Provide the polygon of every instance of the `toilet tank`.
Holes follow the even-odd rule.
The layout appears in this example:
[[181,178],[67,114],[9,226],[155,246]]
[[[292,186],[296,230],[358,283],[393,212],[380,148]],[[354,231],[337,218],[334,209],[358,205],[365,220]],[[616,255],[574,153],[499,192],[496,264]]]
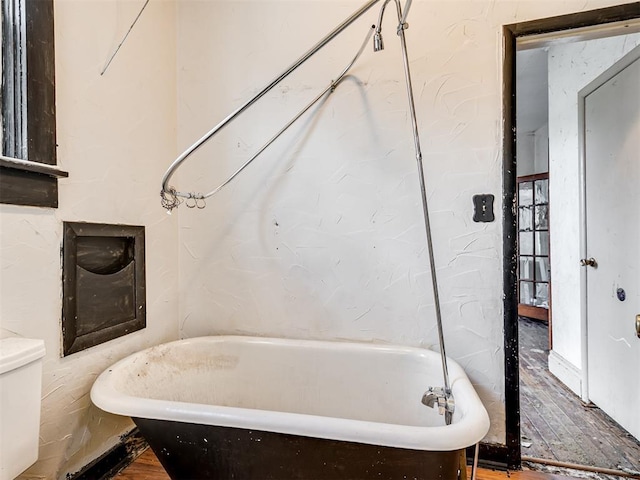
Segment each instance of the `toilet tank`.
[[19,338],[6,338],[0,340],[0,480],[12,480],[36,461],[38,457],[42,372],[42,358],[45,353],[43,340]]

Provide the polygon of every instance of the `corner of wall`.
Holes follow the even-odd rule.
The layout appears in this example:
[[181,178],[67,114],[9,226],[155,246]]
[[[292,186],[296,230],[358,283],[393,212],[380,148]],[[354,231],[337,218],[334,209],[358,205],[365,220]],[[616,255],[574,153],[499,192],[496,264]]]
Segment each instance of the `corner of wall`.
[[581,396],[582,384],[582,371],[567,360],[555,351],[553,349],[549,355],[549,371],[576,394],[576,395]]

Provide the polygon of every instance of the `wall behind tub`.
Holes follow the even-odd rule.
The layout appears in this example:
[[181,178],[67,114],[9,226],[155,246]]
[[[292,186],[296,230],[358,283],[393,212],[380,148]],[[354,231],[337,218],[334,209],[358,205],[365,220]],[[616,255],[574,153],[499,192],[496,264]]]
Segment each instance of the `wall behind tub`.
[[[180,207],[180,334],[184,337],[220,333],[330,339],[352,339],[428,346],[438,344],[409,115],[393,9],[388,10],[384,27],[386,51],[375,54],[368,47],[352,74],[327,102],[315,109],[202,210]],[[504,370],[502,298],[501,153],[501,111],[502,25],[613,5],[614,1],[565,2],[473,1],[438,2],[414,0],[407,37],[432,215],[436,261],[440,282],[447,351],[467,370],[490,413],[492,425],[487,441],[504,443]],[[251,96],[363,3],[355,0],[328,2],[300,1],[181,1],[178,5],[178,146],[182,150]],[[377,20],[377,8],[264,98],[262,102],[189,162],[173,182],[182,190],[208,192],[237,167],[341,70],[357,49],[368,27]],[[482,225],[472,221],[472,195],[493,192],[498,221]]]
[[[177,220],[166,215],[159,205],[159,180],[175,152],[175,5],[171,2],[151,2],[104,76],[100,72],[142,6],[143,2],[116,1],[55,1],[57,126],[58,132],[58,165],[69,172],[69,178],[60,180],[60,206],[57,210],[1,205],[0,209],[1,335],[44,338],[47,352],[44,361],[39,461],[20,478],[62,478],[79,470],[119,441],[119,437],[134,426],[128,419],[105,414],[90,403],[89,391],[96,376],[116,360],[145,347],[177,338]],[[61,266],[62,221],[80,221],[145,225],[146,234],[147,324],[146,329],[61,359]]]

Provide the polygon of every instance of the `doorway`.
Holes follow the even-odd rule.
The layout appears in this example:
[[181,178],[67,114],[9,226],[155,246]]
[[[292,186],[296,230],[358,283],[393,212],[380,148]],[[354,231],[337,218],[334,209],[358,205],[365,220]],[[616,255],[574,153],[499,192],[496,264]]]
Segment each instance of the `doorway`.
[[[596,457],[588,452],[577,458],[562,458],[567,452],[552,453],[556,458],[533,458],[528,455],[534,439],[520,437],[528,426],[526,412],[532,398],[543,407],[559,404],[543,396],[557,389],[563,399],[572,398],[576,402],[567,408],[567,419],[556,411],[544,410],[537,412],[548,428],[557,436],[557,445],[565,445],[564,439],[579,438],[579,432],[572,427],[589,423],[592,419],[570,418],[582,409],[589,414],[596,413],[609,425],[616,427],[616,423],[589,402],[586,375],[586,349],[582,344],[587,337],[581,321],[586,312],[581,300],[580,240],[580,194],[579,149],[576,131],[572,155],[576,162],[566,161],[566,152],[554,149],[553,140],[548,150],[551,163],[564,160],[569,169],[549,169],[549,207],[551,222],[551,238],[557,234],[556,242],[551,241],[551,268],[554,284],[549,319],[553,319],[550,325],[531,316],[520,319],[518,312],[523,313],[520,283],[524,280],[521,276],[521,255],[518,259],[518,219],[517,168],[522,157],[516,136],[510,133],[521,131],[522,119],[516,117],[523,90],[516,82],[519,51],[541,49],[548,58],[561,31],[563,45],[605,37],[619,37],[618,28],[639,32],[637,22],[629,22],[640,16],[636,3],[606,9],[505,26],[505,141],[504,145],[505,237],[505,325],[507,442],[510,464],[517,465],[523,459],[546,463],[576,463],[597,468]],[[634,464],[626,464],[622,461],[609,465],[611,471],[620,468],[632,471],[640,470],[640,443],[629,434],[598,426],[599,431],[608,432],[610,439],[625,438],[632,442],[621,447],[614,444],[610,452],[625,452],[627,447]],[[544,374],[537,378],[539,391],[530,392],[530,386],[520,382],[530,381],[532,374]],[[564,231],[555,232],[553,225],[575,228],[575,240]],[[519,334],[543,336],[543,343],[534,343]],[[577,117],[577,109],[565,109],[560,113]],[[596,450],[603,450],[602,435],[597,435]],[[554,97],[543,103],[558,107],[558,98]],[[562,56],[555,49],[551,54],[555,62]],[[528,355],[519,355],[521,347],[528,348]],[[595,34],[590,27],[600,25]],[[577,103],[577,90],[571,94]],[[567,309],[573,312],[568,322]],[[563,146],[571,145],[564,137]],[[567,122],[563,120],[562,127],[566,129]],[[535,171],[528,174],[548,173]]]

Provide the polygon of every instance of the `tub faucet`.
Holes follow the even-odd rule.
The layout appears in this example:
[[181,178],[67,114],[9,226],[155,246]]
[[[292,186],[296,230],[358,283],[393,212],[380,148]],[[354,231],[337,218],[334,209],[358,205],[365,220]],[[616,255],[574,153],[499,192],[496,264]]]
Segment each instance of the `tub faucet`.
[[422,397],[422,403],[431,408],[438,407],[439,413],[441,415],[445,415],[445,423],[448,425],[452,423],[452,416],[455,409],[455,401],[450,390],[447,390],[441,387],[429,387]]

